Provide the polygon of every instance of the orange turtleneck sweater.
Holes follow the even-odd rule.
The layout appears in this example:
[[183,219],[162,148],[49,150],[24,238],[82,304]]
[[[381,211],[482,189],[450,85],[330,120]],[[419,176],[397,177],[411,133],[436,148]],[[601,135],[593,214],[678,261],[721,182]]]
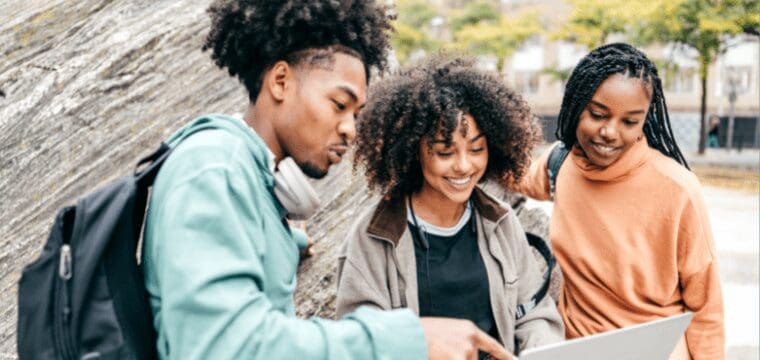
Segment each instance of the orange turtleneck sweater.
[[[722,295],[712,233],[698,180],[692,173],[670,158],[649,147],[646,140],[642,140],[629,149],[619,160],[602,170],[589,163],[582,151],[575,146],[558,172],[553,212],[550,228],[552,246],[564,276],[559,308],[566,326],[566,337],[573,338],[589,335],[690,311],[694,312],[694,317],[686,332],[686,346],[693,359],[725,359]],[[532,166],[517,190],[535,199],[549,200],[549,181],[546,171],[549,150]]]

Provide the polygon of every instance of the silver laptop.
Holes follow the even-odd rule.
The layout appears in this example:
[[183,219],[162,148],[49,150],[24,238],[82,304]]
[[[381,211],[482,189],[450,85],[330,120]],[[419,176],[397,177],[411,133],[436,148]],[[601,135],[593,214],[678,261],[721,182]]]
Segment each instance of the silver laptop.
[[642,359],[651,360],[667,360],[690,323],[693,315],[690,311],[686,313],[603,333],[536,348],[527,349],[520,354],[519,360],[552,360],[556,359],[571,360],[638,360]]

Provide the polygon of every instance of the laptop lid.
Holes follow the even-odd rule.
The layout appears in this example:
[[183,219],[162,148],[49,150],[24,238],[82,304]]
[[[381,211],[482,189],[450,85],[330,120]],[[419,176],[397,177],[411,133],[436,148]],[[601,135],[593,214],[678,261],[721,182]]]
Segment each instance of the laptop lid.
[[638,360],[642,359],[653,360],[667,360],[690,323],[693,316],[692,312],[681,314],[670,317],[581,338],[535,348],[527,349],[520,354],[519,360],[552,360],[556,359],[573,360]]

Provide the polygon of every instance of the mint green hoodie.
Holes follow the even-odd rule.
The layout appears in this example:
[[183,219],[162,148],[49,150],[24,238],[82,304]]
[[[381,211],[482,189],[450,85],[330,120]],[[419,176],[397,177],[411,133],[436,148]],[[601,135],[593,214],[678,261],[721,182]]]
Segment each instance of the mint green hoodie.
[[146,218],[143,257],[145,279],[158,336],[158,355],[163,359],[424,359],[427,355],[424,335],[418,319],[410,310],[382,311],[362,308],[338,321],[313,318],[306,320],[296,318],[293,300],[300,246],[304,244],[304,237],[291,232],[283,219],[284,210],[273,195],[274,178],[269,168],[269,154],[263,140],[242,121],[225,115],[209,115],[197,119],[175,133],[168,141],[175,149],[158,174],[152,193]]

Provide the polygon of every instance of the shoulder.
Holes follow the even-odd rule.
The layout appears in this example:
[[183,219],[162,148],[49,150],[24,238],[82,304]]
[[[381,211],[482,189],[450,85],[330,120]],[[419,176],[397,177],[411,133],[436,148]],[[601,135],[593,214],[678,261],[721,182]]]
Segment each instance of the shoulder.
[[230,174],[229,179],[237,181],[245,179],[249,182],[262,176],[262,167],[257,165],[258,161],[253,155],[244,136],[228,129],[208,129],[192,134],[180,142],[174,149],[159,173],[156,183],[170,183],[176,185],[210,172]]
[[650,149],[651,152],[648,177],[653,181],[659,184],[661,189],[667,194],[678,196],[679,195],[689,198],[696,196],[701,197],[701,186],[696,175],[680,164],[673,159],[664,155],[655,149]]
[[381,247],[382,243],[372,238],[369,234],[368,229],[382,201],[377,199],[372,205],[362,209],[351,225],[342,251],[344,255],[352,252],[361,251],[358,249],[373,247]]
[[242,155],[242,151],[246,149],[244,139],[230,131],[221,129],[210,129],[208,130],[200,131],[190,136],[177,145],[173,152],[167,161],[166,165],[173,166],[180,166],[184,165],[189,168],[194,168],[210,166],[228,166]]
[[[497,241],[512,249],[517,249],[526,245],[525,234],[524,230],[518,218],[517,213],[508,203],[495,198],[484,192],[480,196],[486,201],[480,201],[489,205],[487,206],[476,206],[476,210],[483,219],[485,223],[490,223],[499,229],[495,233]],[[494,214],[498,214],[498,219],[494,219]]]

